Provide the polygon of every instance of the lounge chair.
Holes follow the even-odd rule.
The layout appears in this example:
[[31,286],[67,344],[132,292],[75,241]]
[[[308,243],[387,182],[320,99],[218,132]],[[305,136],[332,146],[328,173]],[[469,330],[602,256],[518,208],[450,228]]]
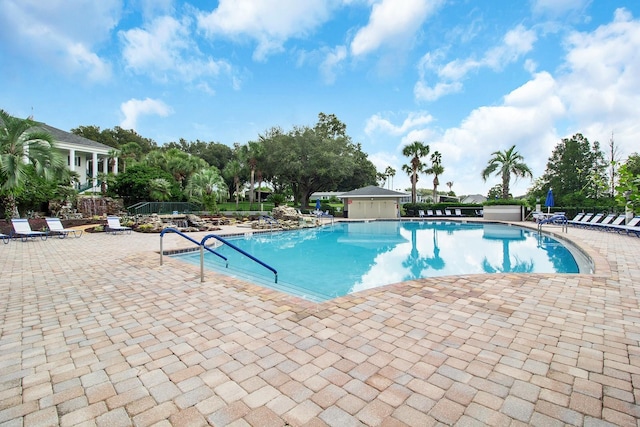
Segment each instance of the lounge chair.
[[621,214],[612,221],[612,222],[608,224],[603,227],[605,231],[616,231],[615,228],[624,224],[626,218],[626,214]]
[[9,235],[1,234],[0,232],[0,237],[5,245],[9,243],[11,237]]
[[120,233],[125,233],[130,234],[132,229],[130,227],[122,226],[120,223],[120,217],[111,216],[107,218],[107,226],[105,230],[106,232],[115,234]]
[[619,233],[633,234],[637,237],[640,237],[640,216],[636,216],[631,219],[631,221],[625,225],[620,225],[612,228]]
[[612,222],[617,216],[616,214],[612,213],[606,216],[603,220],[597,223],[591,224],[590,222],[587,227],[591,228],[595,228],[604,227]]
[[427,211],[427,216],[434,216],[434,214],[433,210],[429,209]]
[[462,217],[463,216],[461,210],[462,209],[456,208],[455,211],[455,216],[460,217]]
[[479,209],[481,210],[475,210],[475,213],[477,217],[483,217],[483,209]]
[[446,209],[444,210],[445,216],[453,216],[452,212],[449,209]]
[[46,240],[48,236],[48,232],[36,231],[32,230],[29,224],[28,219],[13,219],[11,220],[14,231],[14,236],[20,237],[22,241],[27,241],[29,238],[34,239],[37,237],[41,237],[41,240]]
[[577,222],[581,220],[585,215],[585,213],[579,213],[572,219],[568,221],[573,222]]
[[583,216],[576,220],[572,220],[568,221],[569,224],[578,227],[582,226],[594,216],[595,215],[591,213],[587,213],[583,215]]
[[418,212],[418,216],[421,218],[425,217],[425,213],[424,210],[419,210]]
[[443,214],[441,210],[436,210],[435,213],[436,216],[443,216]]
[[601,213],[597,213],[599,214],[596,214],[587,221],[586,221],[578,226],[585,228],[590,228],[601,221],[605,214]]
[[60,238],[64,238],[71,234],[75,237],[80,237],[83,232],[82,230],[70,229],[65,229],[62,224],[59,218],[45,218],[50,231],[50,234],[54,234],[59,236]]

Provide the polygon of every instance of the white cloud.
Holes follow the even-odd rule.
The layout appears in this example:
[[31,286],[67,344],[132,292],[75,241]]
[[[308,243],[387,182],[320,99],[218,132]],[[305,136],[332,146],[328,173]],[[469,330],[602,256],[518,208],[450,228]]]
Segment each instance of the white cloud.
[[123,44],[123,57],[127,66],[135,72],[141,74],[149,74],[160,80],[176,79],[186,81],[192,81],[199,78],[231,73],[231,66],[225,61],[216,61],[203,55],[191,37],[189,27],[190,21],[186,18],[181,21],[169,16],[163,16],[157,18],[145,25],[145,28],[137,28],[126,31],[120,33]]
[[111,31],[118,23],[122,9],[122,0],[107,0],[96,2],[92,0],[52,0],[44,2],[37,0],[5,0],[2,4],[2,14],[0,14],[0,43],[23,60],[30,61],[55,69],[64,74],[73,75],[83,74],[91,81],[105,81],[111,77],[111,66],[108,61],[101,57],[96,50],[100,44],[108,39]]
[[124,115],[124,118],[120,125],[124,129],[136,129],[138,118],[142,115],[157,115],[162,117],[166,117],[172,113],[172,109],[160,100],[147,98],[143,100],[135,99],[131,99],[121,104],[121,110]]
[[425,126],[433,121],[433,117],[429,114],[425,112],[413,112],[408,114],[408,115],[401,125],[397,126],[391,123],[392,122],[378,114],[371,116],[367,121],[365,128],[365,132],[368,134],[379,132],[395,136],[405,134],[417,127]]
[[572,12],[580,11],[586,8],[586,6],[592,2],[592,0],[532,0],[532,9],[534,13],[551,16],[552,17],[558,17],[566,14]]
[[198,17],[198,27],[212,38],[219,35],[235,39],[251,39],[258,43],[253,55],[255,60],[263,61],[271,54],[280,52],[284,49],[283,45],[290,37],[304,38],[329,19],[333,8],[338,6],[340,2],[316,0],[310,1],[288,0],[264,0],[259,2],[252,0],[220,0],[216,9],[209,13],[201,13]]
[[341,63],[346,59],[347,55],[347,50],[345,46],[337,46],[337,47],[328,52],[324,60],[320,66],[320,71],[322,75],[325,82],[326,83],[330,84],[334,82],[336,78],[336,70],[339,69]]
[[[519,25],[507,32],[503,38],[502,43],[490,49],[479,60],[472,57],[464,59],[456,59],[441,66],[437,64],[438,59],[443,56],[443,52],[426,53],[420,61],[418,70],[420,77],[414,88],[415,97],[419,100],[434,101],[445,95],[462,91],[462,80],[472,71],[485,67],[497,71],[502,70],[505,66],[518,60],[525,54],[532,50],[537,39],[536,32]],[[426,81],[430,71],[435,71],[439,80],[434,85],[430,87]]]
[[357,32],[351,44],[350,50],[353,56],[365,55],[383,46],[391,48],[406,48],[406,44],[414,38],[416,33],[427,18],[436,11],[442,2],[438,0],[431,1],[427,0],[382,0],[373,4],[372,10],[368,24]]

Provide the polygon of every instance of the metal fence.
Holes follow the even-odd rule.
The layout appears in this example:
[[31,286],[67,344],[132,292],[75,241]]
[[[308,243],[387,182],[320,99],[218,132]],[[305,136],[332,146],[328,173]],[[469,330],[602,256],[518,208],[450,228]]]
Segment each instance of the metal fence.
[[189,202],[139,202],[131,206],[127,207],[127,211],[131,215],[167,214],[179,213],[177,214],[197,212],[202,210],[202,206]]

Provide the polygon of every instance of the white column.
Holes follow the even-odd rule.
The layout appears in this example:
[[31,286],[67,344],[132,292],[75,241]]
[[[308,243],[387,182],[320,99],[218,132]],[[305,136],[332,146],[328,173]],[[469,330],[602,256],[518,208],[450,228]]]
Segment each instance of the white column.
[[117,175],[118,171],[118,157],[115,157],[114,160],[113,170],[112,171],[114,175]]
[[103,158],[103,171],[102,171],[105,175],[108,173],[108,169],[109,157],[108,155],[104,157]]
[[97,153],[94,152],[92,155],[92,186],[96,186],[97,184],[97,178],[98,160]]
[[70,149],[69,152],[70,162],[69,167],[70,171],[74,172],[75,170],[75,149]]

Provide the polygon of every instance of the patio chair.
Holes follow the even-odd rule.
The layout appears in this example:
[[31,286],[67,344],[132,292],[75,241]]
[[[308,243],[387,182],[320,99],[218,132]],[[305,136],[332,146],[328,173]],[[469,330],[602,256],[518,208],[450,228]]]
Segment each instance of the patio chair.
[[425,213],[424,210],[419,210],[418,212],[418,216],[421,218],[425,217]]
[[13,219],[11,220],[14,231],[13,235],[21,238],[23,242],[28,240],[29,238],[34,239],[37,237],[41,237],[41,240],[46,240],[48,236],[48,232],[36,231],[32,230],[29,224],[28,219]]
[[[576,227],[579,227],[584,224],[591,219],[594,215],[595,214],[590,213],[586,213],[576,220],[572,220],[568,221],[569,224]],[[576,218],[578,217],[577,215]]]
[[612,228],[619,233],[624,233],[628,235],[633,233],[636,237],[640,237],[640,216],[634,216],[630,221],[630,222],[625,225],[621,225],[613,227]]
[[455,216],[460,217],[462,217],[463,216],[461,210],[462,209],[456,208],[455,211]]
[[452,212],[450,211],[452,210],[446,209],[444,210],[445,216],[453,216]]
[[59,236],[59,238],[64,238],[71,234],[75,237],[80,237],[83,232],[82,230],[70,229],[65,229],[62,224],[59,218],[45,218],[48,227],[50,232],[51,233]]
[[427,212],[427,216],[434,216],[434,213],[432,209],[428,209]]
[[587,225],[588,228],[594,228],[592,229],[598,228],[605,229],[602,227],[604,227],[610,224],[617,216],[616,214],[612,213],[606,216],[603,220],[597,223]]
[[132,229],[130,227],[122,226],[120,223],[120,217],[110,216],[107,219],[107,226],[105,229],[106,232],[114,234],[120,233],[124,234],[125,233],[130,234]]
[[438,209],[438,210],[435,211],[435,215],[438,216],[443,216],[443,215],[442,211]]
[[604,216],[604,214],[603,213],[600,213],[596,214],[587,221],[583,222],[579,226],[583,228],[591,228],[596,224],[600,222]]
[[611,223],[604,226],[604,230],[607,231],[616,231],[615,228],[621,225],[624,225],[624,223],[626,219],[626,215],[624,214],[619,214]]
[[0,237],[2,240],[4,244],[8,244],[11,238],[11,236],[3,234],[0,233]]

